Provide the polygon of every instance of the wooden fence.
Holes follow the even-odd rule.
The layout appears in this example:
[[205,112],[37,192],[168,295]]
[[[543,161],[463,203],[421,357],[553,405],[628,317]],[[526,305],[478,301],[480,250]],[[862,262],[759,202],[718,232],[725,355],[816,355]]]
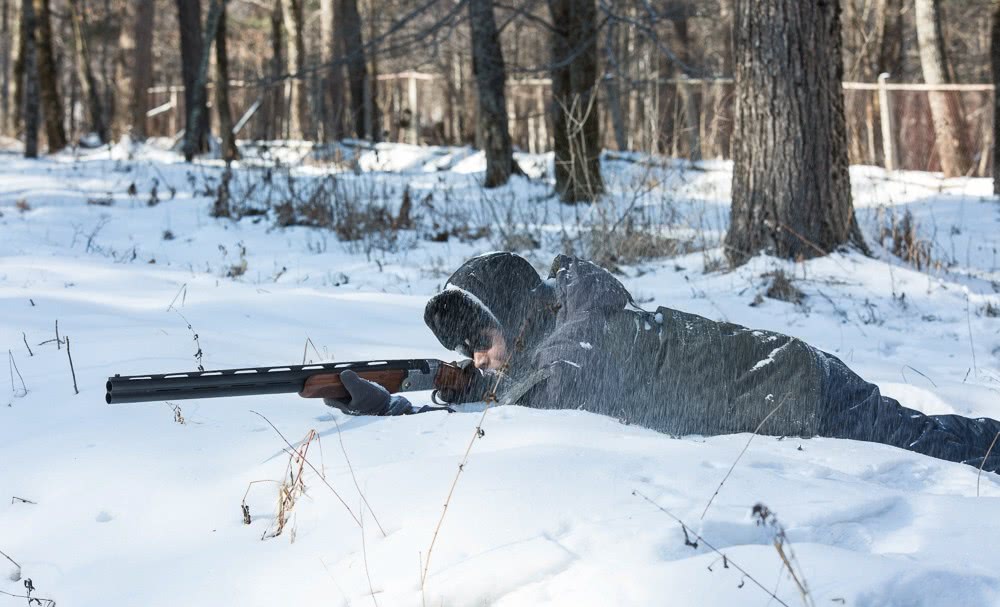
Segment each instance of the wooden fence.
[[[886,73],[875,82],[843,82],[851,164],[881,165],[889,169],[938,170],[934,130],[926,93],[939,91],[958,96],[965,119],[964,153],[972,160],[972,174],[986,176],[991,171],[993,86],[989,84],[930,85],[892,82]],[[690,159],[729,158],[732,126],[733,79],[657,78],[655,74],[641,82],[623,82],[608,76],[600,88],[603,148],[651,152]],[[476,144],[475,97],[471,86],[456,87],[455,80],[436,74],[410,71],[377,76],[376,96],[379,126],[383,140],[416,144],[451,145]],[[547,109],[551,101],[549,79],[508,80],[507,91],[509,126],[516,147],[536,154],[550,150],[552,127]],[[149,88],[152,109],[147,112],[148,133],[172,136],[182,128],[183,86],[161,86]],[[243,117],[236,123],[242,137],[252,138],[263,129],[253,127],[255,122],[274,118],[256,115],[264,99],[261,90],[233,80],[230,91],[236,114]]]

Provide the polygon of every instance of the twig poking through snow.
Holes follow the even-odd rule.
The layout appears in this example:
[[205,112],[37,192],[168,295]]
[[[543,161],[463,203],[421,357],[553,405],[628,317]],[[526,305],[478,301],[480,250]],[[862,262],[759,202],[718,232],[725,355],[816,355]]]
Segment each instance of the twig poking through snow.
[[1000,432],[998,432],[991,443],[987,451],[979,468],[977,475],[977,489],[976,494],[978,498],[980,494],[980,478],[985,464],[997,441],[1000,436]]
[[[17,367],[11,350],[8,350],[9,356],[9,365],[11,385],[14,396],[19,398],[27,395],[28,391],[24,382],[22,375]],[[14,385],[14,373],[16,372],[22,386],[21,393],[19,394]]]
[[758,525],[769,527],[774,534],[772,542],[781,559],[783,564],[796,584],[803,602],[808,607],[815,606],[799,564],[798,564],[784,528],[778,521],[773,512],[764,504],[758,503],[753,507],[752,514],[757,520]]
[[357,479],[351,462],[345,447],[339,423],[334,416],[334,421],[337,429],[340,445],[357,491],[362,501],[364,506],[372,515],[384,538],[387,534],[377,518],[365,495],[361,489]]
[[360,528],[362,545],[363,562],[370,592],[375,607],[378,607],[378,603],[375,594],[368,564],[367,555],[365,533],[363,519],[364,506],[359,504],[359,514],[361,522]]
[[968,290],[966,290],[967,324],[969,334],[970,348],[972,356],[973,367],[978,378],[978,366],[977,364],[971,324],[970,304]]
[[66,335],[65,340],[67,347],[67,353],[73,381],[73,385],[75,394],[79,394],[73,361],[71,356],[70,349],[70,344],[69,337]]
[[185,303],[186,299],[187,283],[183,283],[180,288],[166,310],[168,312],[173,308],[176,301],[178,297],[182,297],[181,302],[181,306],[183,307]]
[[33,357],[33,353],[26,339],[26,335],[23,331],[22,333],[22,337],[25,345],[29,353],[29,356]]
[[715,498],[719,493],[724,484],[735,468],[735,467],[749,447],[753,439],[758,433],[769,418],[782,407],[786,399],[783,398],[768,414],[758,425],[747,441],[744,447],[718,486],[706,505],[700,517],[703,520]]
[[[354,514],[352,509],[350,508],[339,494],[326,479],[324,475],[307,459],[303,458],[304,463],[310,467],[319,477],[346,509],[356,524],[361,525],[359,518]],[[262,418],[269,424],[288,446],[291,451],[296,452],[295,448],[274,425],[270,420],[258,412],[251,410],[250,412]]]
[[10,580],[15,582],[20,580],[21,574],[21,566],[16,562],[8,555],[0,550],[0,556],[2,556],[15,566],[16,570],[12,571],[9,577]]
[[[649,503],[661,511],[669,516],[681,525],[686,537],[689,532],[698,541],[720,556],[725,557],[727,562],[744,576],[766,593],[774,600],[784,607],[791,607],[770,590],[764,586],[755,578],[729,557],[724,554],[692,529],[687,526],[681,519],[668,510],[661,506],[645,495],[637,490],[633,490],[632,494],[642,498]],[[695,544],[691,542],[686,545]]]

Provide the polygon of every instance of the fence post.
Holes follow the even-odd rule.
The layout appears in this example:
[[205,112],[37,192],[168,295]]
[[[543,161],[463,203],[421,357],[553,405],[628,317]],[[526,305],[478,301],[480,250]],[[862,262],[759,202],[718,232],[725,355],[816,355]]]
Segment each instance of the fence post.
[[887,86],[887,82],[889,78],[889,73],[883,72],[878,77],[878,92],[880,119],[884,160],[884,166],[887,171],[894,171],[897,166],[897,161],[895,153],[894,136],[892,114],[889,102],[889,92]]
[[412,74],[408,74],[407,83],[408,81],[408,104],[411,112],[410,121],[410,139],[409,143],[414,144],[419,144],[420,122],[420,116],[418,106],[418,97],[417,78]]

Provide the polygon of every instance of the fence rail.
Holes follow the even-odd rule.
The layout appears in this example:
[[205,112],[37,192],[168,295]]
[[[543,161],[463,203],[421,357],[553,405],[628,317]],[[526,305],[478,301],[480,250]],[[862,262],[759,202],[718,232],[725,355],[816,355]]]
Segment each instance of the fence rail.
[[[962,110],[966,123],[962,138],[975,175],[988,175],[991,169],[994,85],[990,84],[930,84],[892,82],[886,73],[875,82],[843,82],[851,163],[881,165],[889,169],[938,170],[936,138],[926,96],[939,92],[954,96]],[[616,150],[646,151],[698,160],[704,157],[729,158],[732,126],[733,78],[660,78],[655,72],[642,82],[628,82],[607,75],[600,86],[603,147]],[[379,127],[384,139],[401,142],[436,144],[476,144],[475,96],[470,85],[435,73],[406,71],[377,75],[375,87]],[[545,77],[507,80],[508,112],[512,137],[517,146],[532,153],[551,150],[549,112],[551,81]],[[259,137],[275,124],[285,122],[280,110],[287,107],[287,99],[268,103],[253,83],[233,79],[229,84],[235,110],[245,115],[249,137]],[[147,112],[147,132],[173,136],[183,125],[183,85],[165,85],[148,88],[152,109]],[[313,104],[321,102],[322,94],[312,95]],[[288,95],[279,86],[277,95]]]

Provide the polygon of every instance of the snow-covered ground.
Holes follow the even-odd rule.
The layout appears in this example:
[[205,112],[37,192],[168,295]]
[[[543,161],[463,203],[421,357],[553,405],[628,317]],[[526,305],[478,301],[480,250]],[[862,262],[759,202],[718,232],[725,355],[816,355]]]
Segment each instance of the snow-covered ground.
[[[523,156],[520,161],[534,180],[521,179],[497,193],[478,188],[483,158],[469,150],[386,146],[358,153],[346,147],[336,186],[397,210],[408,191],[420,230],[344,243],[327,229],[276,226],[273,214],[229,220],[209,216],[220,167],[182,164],[171,152],[124,145],[85,156],[26,161],[11,153],[0,154],[0,342],[9,349],[10,385],[0,400],[0,550],[21,567],[0,556],[0,592],[23,595],[29,577],[38,596],[66,605],[778,605],[733,565],[738,565],[790,606],[804,602],[773,543],[776,528],[756,525],[750,510],[760,502],[776,513],[814,605],[995,605],[1000,603],[1000,477],[884,446],[838,440],[755,437],[703,518],[702,512],[750,435],[673,438],[586,412],[467,407],[459,411],[394,418],[349,417],[293,395],[219,399],[108,406],[103,399],[108,375],[195,369],[199,347],[205,368],[411,357],[451,358],[422,323],[422,306],[464,258],[509,242],[539,242],[527,255],[542,271],[563,243],[573,243],[579,225],[636,210],[667,227],[667,233],[709,248],[667,259],[621,264],[621,278],[638,300],[797,336],[835,354],[906,405],[927,412],[1000,417],[1000,212],[988,182],[856,167],[851,171],[858,217],[876,256],[842,253],[800,264],[760,257],[735,271],[715,271],[728,208],[730,168],[721,162],[692,167],[635,157],[606,160],[610,201],[594,207],[564,207],[547,197],[546,158]],[[256,411],[295,443],[315,429],[308,460],[326,475],[304,468],[305,487],[281,536],[260,540],[275,525],[278,483],[253,483],[246,498],[252,523],[244,526],[241,504],[252,480],[283,480],[289,461],[283,440]],[[918,271],[878,245],[880,229],[910,210],[932,266]],[[252,205],[277,188],[283,173],[240,167],[233,186]],[[777,269],[807,295],[799,305],[763,297]],[[433,548],[429,548],[450,488],[480,419],[485,435],[474,441]],[[312,161],[295,172],[298,186],[323,180],[335,169]],[[704,539],[692,548],[673,514]],[[486,239],[461,231],[488,222],[494,229]],[[442,243],[425,238],[434,229],[454,232]],[[71,351],[80,394],[75,394],[67,351]],[[25,603],[0,593],[0,606]],[[727,554],[725,563],[705,542]]]

